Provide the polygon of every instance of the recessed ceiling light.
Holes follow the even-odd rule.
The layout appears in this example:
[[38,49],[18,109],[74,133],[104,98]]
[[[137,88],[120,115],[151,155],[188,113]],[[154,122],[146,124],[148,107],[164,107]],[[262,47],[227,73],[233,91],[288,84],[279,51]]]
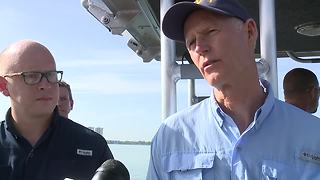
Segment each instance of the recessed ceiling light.
[[320,34],[320,22],[307,22],[309,23],[302,24],[295,27],[295,29],[297,32],[297,33],[307,36],[319,36]]

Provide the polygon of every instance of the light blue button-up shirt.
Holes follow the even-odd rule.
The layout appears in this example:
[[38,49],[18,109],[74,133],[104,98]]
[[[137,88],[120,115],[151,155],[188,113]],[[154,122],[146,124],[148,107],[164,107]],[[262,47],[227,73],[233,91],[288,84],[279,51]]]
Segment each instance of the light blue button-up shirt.
[[266,81],[262,81],[268,94],[263,105],[257,110],[253,121],[242,135],[231,117],[224,113],[218,105],[213,96],[197,104],[175,114],[169,117],[160,127],[152,142],[151,149],[151,155],[147,179],[150,180],[231,180],[246,179],[253,180],[269,179],[286,180],[305,180],[320,179],[320,119],[293,106],[274,98],[270,85]]

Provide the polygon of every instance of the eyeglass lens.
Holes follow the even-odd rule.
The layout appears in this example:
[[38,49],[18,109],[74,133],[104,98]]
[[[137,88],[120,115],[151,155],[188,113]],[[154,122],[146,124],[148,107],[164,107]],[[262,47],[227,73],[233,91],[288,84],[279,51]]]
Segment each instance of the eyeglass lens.
[[26,83],[29,84],[35,84],[39,83],[42,79],[44,77],[46,78],[49,83],[56,83],[60,81],[62,77],[62,73],[60,72],[54,71],[51,71],[43,73],[39,72],[26,72],[22,73],[23,76]]

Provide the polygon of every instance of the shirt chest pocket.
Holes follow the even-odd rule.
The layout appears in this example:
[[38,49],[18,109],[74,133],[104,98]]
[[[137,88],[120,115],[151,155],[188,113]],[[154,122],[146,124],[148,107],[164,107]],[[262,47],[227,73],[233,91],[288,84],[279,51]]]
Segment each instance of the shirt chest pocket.
[[209,175],[210,171],[210,170],[213,166],[214,159],[215,155],[214,153],[176,153],[168,155],[167,155],[162,158],[162,164],[163,168],[168,174],[171,180],[179,179],[194,180],[203,180],[207,179],[206,177],[210,176],[212,180],[212,176]]
[[299,179],[295,171],[291,166],[287,164],[269,160],[266,160],[262,162],[261,173],[262,171],[262,180],[289,180],[287,179],[294,180]]

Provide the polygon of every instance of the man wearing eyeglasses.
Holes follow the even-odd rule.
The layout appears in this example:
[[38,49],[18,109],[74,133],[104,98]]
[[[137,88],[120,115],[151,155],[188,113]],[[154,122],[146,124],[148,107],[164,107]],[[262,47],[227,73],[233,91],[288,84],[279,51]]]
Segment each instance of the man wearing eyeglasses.
[[29,40],[22,40],[10,46],[0,54],[0,91],[11,99],[11,106],[7,113],[5,121],[2,121],[0,125],[0,179],[13,180],[41,180],[45,179],[54,180],[67,178],[78,179],[91,179],[95,171],[105,160],[113,158],[112,154],[104,138],[98,134],[72,121],[67,120],[58,114],[57,106],[59,95],[59,87],[58,82],[61,82],[63,71],[57,71],[54,59],[49,50],[44,46],[36,42]]
[[288,103],[293,105],[301,109],[310,113],[314,113],[317,111],[319,98],[319,83],[317,77],[312,71],[302,68],[296,68],[291,70],[285,75],[283,83],[285,101]]

